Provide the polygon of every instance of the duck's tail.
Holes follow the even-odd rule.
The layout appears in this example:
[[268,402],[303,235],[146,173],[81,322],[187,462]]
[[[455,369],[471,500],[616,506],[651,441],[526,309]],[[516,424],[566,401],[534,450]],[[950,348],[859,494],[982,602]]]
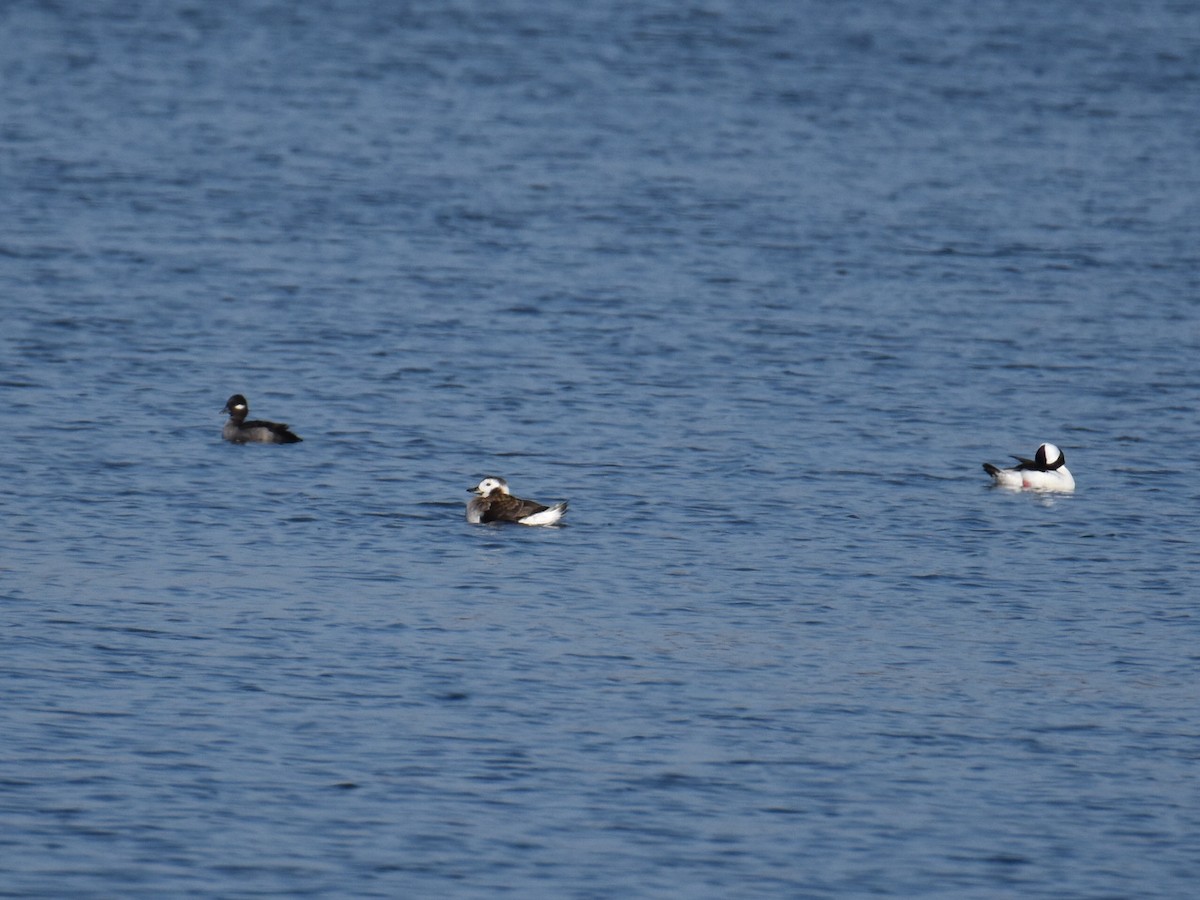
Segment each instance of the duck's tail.
[[526,517],[520,520],[520,524],[534,526],[549,525],[553,525],[557,523],[565,513],[568,505],[568,501],[563,501],[547,508],[539,512]]

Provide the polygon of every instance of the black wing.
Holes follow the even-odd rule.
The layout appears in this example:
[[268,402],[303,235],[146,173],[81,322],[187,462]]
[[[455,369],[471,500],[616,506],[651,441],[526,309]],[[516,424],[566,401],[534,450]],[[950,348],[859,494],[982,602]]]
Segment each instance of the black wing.
[[543,511],[549,507],[539,503],[510,496],[505,496],[499,498],[491,499],[481,518],[482,522],[502,521],[517,522],[526,517]]

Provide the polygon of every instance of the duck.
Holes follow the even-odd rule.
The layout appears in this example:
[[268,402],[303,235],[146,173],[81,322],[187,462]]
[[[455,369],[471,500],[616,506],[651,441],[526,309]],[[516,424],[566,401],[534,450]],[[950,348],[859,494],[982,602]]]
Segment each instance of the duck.
[[249,408],[246,398],[240,394],[234,394],[229,398],[222,412],[228,412],[230,417],[223,428],[222,435],[225,440],[238,444],[251,443],[271,443],[284,444],[301,442],[302,438],[292,432],[286,424],[260,420],[246,421]]
[[1001,468],[985,461],[982,465],[985,471],[992,476],[994,485],[1006,488],[1045,491],[1072,492],[1075,488],[1075,481],[1065,462],[1065,453],[1053,443],[1043,443],[1038,448],[1033,459],[1013,455],[1019,464],[1010,468]]
[[522,499],[512,495],[504,477],[486,476],[476,487],[466,489],[477,495],[468,502],[466,512],[467,521],[472,524],[496,522],[509,522],[532,526],[556,525],[563,516],[569,503],[564,501],[549,506],[530,500]]

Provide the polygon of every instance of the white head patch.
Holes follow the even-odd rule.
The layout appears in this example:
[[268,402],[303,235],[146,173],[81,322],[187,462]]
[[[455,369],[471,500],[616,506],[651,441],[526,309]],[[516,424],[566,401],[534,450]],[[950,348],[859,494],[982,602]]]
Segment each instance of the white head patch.
[[1049,466],[1053,466],[1059,461],[1062,456],[1062,452],[1056,445],[1049,443],[1045,443],[1039,447],[1038,455],[1045,465]]
[[499,490],[500,493],[507,495],[510,493],[505,479],[498,477],[489,477],[484,478],[474,491],[482,496],[488,496],[495,490]]

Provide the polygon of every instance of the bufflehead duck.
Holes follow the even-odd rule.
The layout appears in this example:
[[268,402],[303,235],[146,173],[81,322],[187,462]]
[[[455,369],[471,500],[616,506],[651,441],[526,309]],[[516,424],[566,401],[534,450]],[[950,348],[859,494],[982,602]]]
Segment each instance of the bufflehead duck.
[[1045,443],[1039,446],[1033,460],[1017,456],[1012,456],[1020,463],[1015,467],[1003,469],[986,462],[982,464],[984,469],[994,480],[996,486],[1018,489],[1028,489],[1038,491],[1072,491],[1076,488],[1073,476],[1065,465],[1065,455],[1055,444]]
[[248,404],[244,396],[240,394],[235,394],[229,398],[223,410],[231,415],[223,430],[222,435],[225,440],[235,443],[259,442],[264,443],[278,443],[282,444],[300,442],[301,438],[289,430],[286,424],[257,420],[247,422]]
[[467,490],[480,495],[468,501],[466,515],[467,521],[472,524],[495,522],[513,522],[532,526],[556,524],[566,511],[568,504],[565,500],[549,507],[533,501],[521,499],[511,495],[505,478],[488,476],[484,478],[477,487]]

